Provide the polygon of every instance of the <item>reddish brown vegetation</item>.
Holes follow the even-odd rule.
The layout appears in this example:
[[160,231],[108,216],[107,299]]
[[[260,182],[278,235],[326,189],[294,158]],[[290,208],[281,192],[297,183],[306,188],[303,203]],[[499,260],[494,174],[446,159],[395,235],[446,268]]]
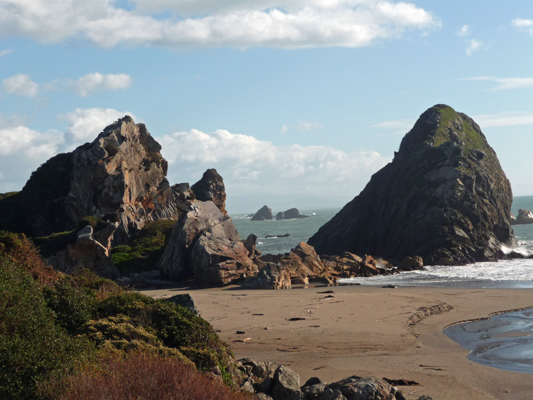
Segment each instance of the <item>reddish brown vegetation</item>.
[[102,358],[98,367],[86,367],[82,370],[61,380],[46,384],[45,393],[56,400],[102,400],[106,399],[121,400],[230,400],[251,400],[250,395],[233,391],[220,380],[208,376],[172,358],[163,358],[155,355],[139,352],[124,355],[116,354],[111,354]]
[[39,253],[32,242],[23,234],[19,234],[2,231],[0,233],[0,257],[7,259],[16,263],[26,271],[43,286],[48,286],[60,279],[60,274],[51,267],[44,263]]

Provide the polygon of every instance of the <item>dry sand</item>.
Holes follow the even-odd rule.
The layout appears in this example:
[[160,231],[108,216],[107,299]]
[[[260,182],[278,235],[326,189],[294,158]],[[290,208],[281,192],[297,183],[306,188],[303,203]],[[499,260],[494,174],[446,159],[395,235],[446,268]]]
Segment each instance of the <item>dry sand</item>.
[[[498,312],[533,307],[533,291],[516,289],[387,288],[358,286],[341,286],[284,290],[246,290],[236,287],[212,289],[191,289],[183,288],[142,291],[157,298],[183,293],[191,294],[203,318],[211,322],[223,340],[230,344],[237,358],[250,357],[259,361],[274,361],[290,367],[300,375],[302,383],[314,375],[329,383],[353,375],[418,381],[419,386],[398,386],[408,399],[416,399],[425,393],[438,400],[477,399],[506,399],[520,400],[533,399],[533,375],[501,370],[473,363],[467,359],[468,351],[442,333],[445,327],[460,321],[484,318]],[[293,322],[290,318],[303,318]]]

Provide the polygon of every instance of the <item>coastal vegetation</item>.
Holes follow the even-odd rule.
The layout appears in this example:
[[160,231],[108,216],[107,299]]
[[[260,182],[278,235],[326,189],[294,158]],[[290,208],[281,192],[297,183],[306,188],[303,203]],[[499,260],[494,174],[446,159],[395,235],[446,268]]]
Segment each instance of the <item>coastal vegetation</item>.
[[[0,399],[85,399],[106,398],[121,399],[140,398],[147,399],[178,398],[243,399],[247,397],[231,389],[237,374],[230,348],[221,341],[209,323],[186,308],[129,291],[87,270],[82,270],[72,275],[60,273],[45,265],[33,243],[23,235],[1,231],[0,236]],[[218,370],[218,380],[212,372]]]

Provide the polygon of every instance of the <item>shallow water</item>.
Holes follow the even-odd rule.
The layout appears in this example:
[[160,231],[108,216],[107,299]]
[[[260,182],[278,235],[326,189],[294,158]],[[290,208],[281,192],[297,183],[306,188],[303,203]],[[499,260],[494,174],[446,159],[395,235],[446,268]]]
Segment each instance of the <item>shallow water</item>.
[[455,325],[443,330],[445,334],[465,348],[471,351],[468,357],[471,361],[496,368],[513,371],[533,374],[533,309],[532,309],[498,315],[486,320],[477,321]]

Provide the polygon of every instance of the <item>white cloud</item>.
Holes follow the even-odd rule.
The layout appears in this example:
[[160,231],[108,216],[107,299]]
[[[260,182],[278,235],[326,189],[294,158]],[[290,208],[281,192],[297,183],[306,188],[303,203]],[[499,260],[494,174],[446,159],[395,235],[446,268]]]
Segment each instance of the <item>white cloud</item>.
[[480,41],[476,39],[472,39],[468,40],[468,45],[466,50],[466,54],[468,55],[472,55],[473,52],[481,47],[483,43]]
[[[425,31],[440,27],[440,21],[430,13],[410,3],[402,2],[367,0],[286,0],[282,2],[264,1],[198,1],[186,0],[173,2],[164,0],[151,2],[137,1],[138,10],[129,11],[115,7],[112,0],[94,0],[90,2],[83,0],[60,1],[56,0],[11,0],[0,2],[0,36],[21,36],[44,42],[54,43],[70,38],[88,39],[101,47],[113,47],[120,43],[131,45],[152,45],[180,49],[184,48],[230,46],[245,48],[255,46],[290,48],[325,46],[337,46],[356,47],[370,45],[377,40],[395,37],[410,29]],[[172,18],[162,19],[154,17],[150,13],[169,9],[177,14]],[[200,16],[187,18],[188,13]]]
[[288,125],[286,124],[284,124],[281,129],[281,133],[284,134],[288,132]]
[[468,25],[463,25],[460,29],[458,34],[462,37],[467,36],[469,33],[470,29]]
[[126,114],[130,114],[111,109],[78,109],[73,112],[60,115],[59,119],[69,123],[68,127],[65,132],[51,130],[40,132],[25,126],[26,118],[21,116],[8,116],[0,115],[0,170],[3,174],[0,178],[0,192],[12,191],[21,189],[33,171],[40,165],[56,154],[61,152],[70,151],[76,147],[88,141],[92,141],[105,127]]
[[7,49],[7,50],[0,51],[0,58],[10,54],[14,52],[15,51],[11,49]]
[[533,88],[533,78],[500,78],[483,76],[481,77],[476,77],[463,79],[466,80],[491,81],[499,84],[490,90],[505,90],[525,88]]
[[210,135],[197,130],[186,132],[179,132],[158,138],[162,146],[163,155],[169,162],[169,181],[195,183],[207,168],[215,168],[222,175],[232,197],[262,193],[273,196],[280,195],[306,195],[310,196],[325,195],[346,197],[350,198],[365,186],[371,175],[390,161],[376,152],[356,152],[350,153],[325,146],[304,146],[298,145],[276,146],[270,142],[259,140],[251,136],[231,133],[225,130],[218,130]]
[[512,21],[512,25],[516,28],[518,29],[526,32],[533,36],[533,20],[517,18]]
[[70,89],[82,97],[85,97],[93,92],[109,90],[127,89],[131,84],[131,77],[126,74],[108,74],[104,75],[100,73],[92,73],[84,76],[75,81],[69,81],[68,85]]
[[11,77],[10,77],[3,80],[2,88],[5,93],[11,94],[19,96],[31,97],[33,98],[37,96],[39,89],[39,85],[31,80],[31,76],[24,74],[20,73]]
[[72,112],[58,115],[58,119],[70,123],[65,133],[65,139],[64,148],[69,151],[82,144],[94,140],[99,133],[108,125],[120,118],[126,115],[130,115],[137,123],[142,121],[137,121],[134,115],[129,112],[121,112],[114,109],[95,108],[87,109],[78,109]]
[[297,130],[301,132],[306,132],[311,130],[318,129],[323,127],[323,125],[317,122],[299,122],[297,126]]
[[411,129],[414,125],[416,121],[412,119],[405,119],[401,120],[384,121],[380,123],[370,126],[376,128],[390,129],[394,130],[399,133],[405,133]]
[[506,113],[489,114],[485,114],[474,116],[473,119],[483,128],[499,127],[516,126],[529,125],[533,125],[533,112],[504,112]]

